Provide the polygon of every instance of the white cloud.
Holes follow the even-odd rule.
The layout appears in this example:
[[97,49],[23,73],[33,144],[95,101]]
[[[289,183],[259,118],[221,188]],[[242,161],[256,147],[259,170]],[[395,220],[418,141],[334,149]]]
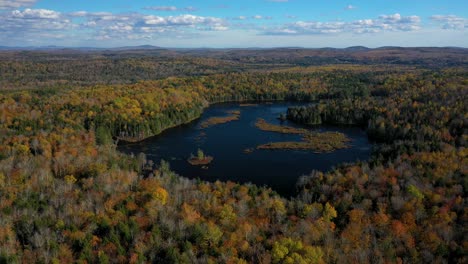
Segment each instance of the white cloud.
[[13,9],[23,7],[28,7],[33,5],[38,1],[36,0],[0,0],[0,9]]
[[271,16],[253,15],[255,16],[252,16],[251,18],[256,20],[260,20],[264,19],[265,20],[270,20],[274,18]]
[[[18,10],[4,10],[0,12],[0,45],[32,45],[37,44],[85,43],[92,46],[120,45],[153,43],[157,45],[176,46],[180,43],[187,46],[240,46],[244,44],[248,46],[294,45],[294,41],[309,40],[309,46],[324,42],[323,46],[336,46],[340,38],[347,39],[346,45],[358,44],[357,40],[370,39],[366,43],[374,41],[386,45],[390,45],[404,40],[393,41],[389,36],[404,36],[421,45],[444,44],[445,39],[433,38],[436,31],[441,36],[449,36],[461,43],[466,42],[466,34],[462,34],[458,31],[468,28],[467,18],[450,15],[435,15],[429,18],[432,23],[423,23],[419,16],[406,16],[399,14],[386,14],[378,17],[348,21],[301,21],[293,16],[287,16],[290,23],[262,23],[267,19],[273,19],[266,14],[224,18],[192,15],[188,11],[184,14],[162,15],[156,12],[150,15],[146,12],[120,13],[79,11],[65,13],[52,10],[28,8],[24,3],[33,3],[34,1],[8,1],[10,6],[14,2],[23,3]],[[7,1],[0,1],[0,7],[5,7]],[[243,41],[248,34],[250,41]],[[178,12],[186,9],[176,7]],[[366,33],[373,34],[371,39]]]
[[176,11],[179,9],[175,6],[152,6],[148,7],[143,8],[147,10],[164,11]]
[[133,29],[133,27],[127,24],[123,23],[116,23],[115,25],[109,26],[109,28],[108,29],[114,32],[124,33],[127,32],[131,32]]
[[243,20],[271,20],[274,18],[271,16],[256,15],[252,16],[245,16],[241,15],[243,16],[232,17],[228,19],[233,20],[238,20],[236,21]]
[[2,31],[6,34],[13,33],[15,34],[20,33],[24,34],[30,32],[35,32],[42,31],[46,32],[52,30],[57,30],[74,27],[70,20],[65,17],[60,13],[52,10],[42,9],[26,9],[23,11],[15,10],[10,12],[4,13],[2,15],[0,26],[0,31]]
[[92,39],[97,40],[104,40],[108,39],[117,40],[125,40],[152,39],[162,37],[176,37],[198,34],[202,32],[217,31],[225,31],[229,29],[229,25],[224,19],[213,17],[196,16],[188,14],[172,16],[165,16],[147,15],[140,13],[134,13],[118,14],[106,12],[95,12],[79,11],[68,13],[61,13],[53,10],[41,9],[28,9],[0,12],[0,35],[2,35],[3,43],[15,42],[22,43],[27,40],[34,42],[36,40],[51,39],[50,35],[55,35],[54,39],[61,38],[66,39],[71,37]]
[[381,15],[380,18],[384,20],[384,23],[393,24],[403,23],[404,24],[414,23],[418,23],[421,21],[419,17],[417,16],[408,16],[404,17],[402,16],[398,13],[390,15]]
[[60,13],[52,10],[42,9],[26,9],[23,11],[16,10],[11,12],[11,16],[12,18],[16,18],[23,19],[21,18],[28,19],[57,19],[60,17]]
[[343,9],[348,10],[352,10],[357,8],[357,7],[352,5],[348,5]]
[[369,19],[357,20],[349,22],[336,21],[328,22],[304,21],[300,21],[285,24],[277,28],[268,30],[263,34],[272,35],[298,35],[321,34],[334,34],[348,32],[357,34],[366,33],[376,33],[384,31],[415,31],[420,29],[420,25],[421,19],[417,16],[402,16],[397,13],[390,15],[383,15],[376,19]]
[[168,37],[173,36],[192,34],[196,31],[224,31],[229,29],[227,23],[223,19],[212,17],[197,16],[188,14],[173,16],[166,16],[146,15],[137,13],[125,14],[95,13],[83,13],[75,14],[72,15],[78,15],[85,18],[87,22],[80,24],[84,28],[93,28],[97,39],[101,38],[104,36],[111,37],[114,39],[149,39],[163,36],[164,35]]
[[45,39],[52,40],[56,43],[56,40],[66,38],[66,35],[79,26],[73,24],[71,20],[59,12],[45,9],[26,9],[22,11],[18,10],[3,12],[0,15],[0,34],[2,37],[3,42],[9,43],[13,42],[23,46],[27,41],[32,42]]
[[89,13],[85,11],[79,11],[75,12],[69,13],[70,16],[77,17],[83,17],[87,15]]
[[229,30],[229,27],[220,25],[216,25],[209,27],[208,30],[213,31],[225,31]]
[[194,12],[198,10],[198,8],[192,6],[188,6],[182,9],[185,11],[190,12]]
[[143,17],[144,23],[148,25],[154,25],[175,26],[191,26],[200,24],[213,26],[214,25],[218,26],[222,24],[223,20],[218,18],[210,17],[204,17],[191,15],[185,14],[187,15],[173,16],[163,17],[155,16],[151,16],[153,15]]
[[433,15],[430,19],[440,24],[443,29],[451,29],[462,30],[468,28],[468,19],[467,19],[453,15]]
[[146,10],[163,11],[180,11],[193,12],[198,10],[197,8],[190,6],[185,7],[183,8],[179,8],[175,6],[151,6],[147,7],[142,8]]

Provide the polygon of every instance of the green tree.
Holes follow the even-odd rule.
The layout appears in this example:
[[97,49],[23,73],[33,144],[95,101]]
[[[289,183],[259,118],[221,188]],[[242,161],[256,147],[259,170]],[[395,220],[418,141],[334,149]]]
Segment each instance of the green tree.
[[204,152],[200,149],[198,149],[197,152],[197,157],[199,160],[203,160],[205,157],[205,156]]
[[110,130],[106,127],[103,126],[99,126],[96,130],[95,137],[96,135],[96,143],[99,145],[108,145],[113,143],[112,136]]

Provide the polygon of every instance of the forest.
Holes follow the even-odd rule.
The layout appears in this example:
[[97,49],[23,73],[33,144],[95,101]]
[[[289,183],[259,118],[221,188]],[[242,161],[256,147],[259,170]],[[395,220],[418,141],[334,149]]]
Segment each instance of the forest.
[[57,88],[83,86],[102,84],[110,85],[117,84],[131,84],[139,81],[163,79],[169,77],[184,77],[203,76],[215,74],[250,72],[270,72],[274,70],[289,70],[294,67],[324,66],[331,65],[370,65],[381,68],[396,66],[400,68],[425,68],[438,69],[450,67],[459,67],[466,68],[468,64],[467,50],[463,48],[414,48],[384,47],[373,49],[362,47],[351,47],[344,49],[325,48],[317,49],[290,48],[252,49],[168,49],[150,46],[148,47],[134,47],[111,49],[83,49],[17,50],[0,50],[0,86],[4,89],[18,89]]
[[[52,59],[58,54],[38,54],[42,58],[50,58],[49,62],[38,62],[37,57],[18,59],[20,55],[4,54],[0,65],[0,263],[468,263],[468,212],[467,208],[468,168],[467,132],[468,128],[468,75],[466,50],[457,57],[447,53],[447,62],[438,67],[392,64],[381,58],[369,65],[361,62],[334,64],[302,63],[306,58],[284,62],[271,60],[247,62],[240,51],[236,51],[235,59],[227,58],[231,53],[185,53],[174,57],[134,55],[111,61],[101,58],[103,65],[82,58],[69,64]],[[268,187],[230,182],[190,180],[174,173],[166,161],[155,164],[143,154],[126,155],[115,150],[120,141],[138,141],[198,118],[206,107],[215,102],[289,101],[311,102],[308,107],[291,107],[286,114],[288,120],[311,127],[324,124],[362,127],[377,146],[368,161],[339,165],[329,171],[314,171],[297,181],[297,196],[289,198],[283,197]],[[145,73],[140,67],[154,67],[152,72],[165,68],[167,72],[126,79],[135,72]],[[107,74],[93,69],[106,69],[107,64],[119,67],[123,77],[113,78],[118,72]],[[429,51],[422,60],[443,55],[446,51]],[[120,60],[133,60],[130,67]],[[61,73],[59,65],[68,65]],[[88,70],[96,75],[85,75]]]

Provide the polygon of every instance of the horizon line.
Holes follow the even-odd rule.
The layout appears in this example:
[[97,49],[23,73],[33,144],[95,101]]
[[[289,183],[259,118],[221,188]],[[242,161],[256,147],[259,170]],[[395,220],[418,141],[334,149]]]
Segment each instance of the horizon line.
[[203,47],[177,47],[159,46],[148,44],[143,44],[141,45],[119,46],[108,46],[104,47],[94,46],[65,46],[49,45],[27,46],[14,46],[0,45],[0,50],[16,49],[16,50],[39,49],[48,49],[52,50],[67,49],[129,49],[136,48],[159,49],[186,49],[190,50],[205,49],[221,50],[226,49],[339,49],[337,50],[344,49],[356,48],[369,49],[396,48],[449,48],[468,49],[468,46],[465,47],[461,46],[400,46],[394,45],[382,46],[370,47],[362,45],[358,45],[343,47],[332,47],[328,46],[316,47],[292,46],[275,46],[263,47],[259,46],[245,47],[209,47],[211,46]]

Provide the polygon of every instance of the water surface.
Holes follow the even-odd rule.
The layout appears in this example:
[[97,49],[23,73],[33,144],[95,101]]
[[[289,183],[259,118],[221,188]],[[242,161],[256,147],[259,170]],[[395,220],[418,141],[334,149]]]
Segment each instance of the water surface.
[[[290,196],[295,194],[295,185],[297,180],[301,175],[308,174],[313,170],[320,170],[325,171],[340,163],[368,159],[372,146],[363,130],[355,127],[338,127],[324,126],[310,129],[322,131],[338,131],[346,134],[351,140],[351,148],[338,150],[331,153],[322,153],[318,154],[311,151],[277,150],[256,150],[249,154],[243,153],[246,148],[254,148],[258,145],[272,142],[300,140],[301,136],[262,131],[255,127],[255,123],[258,118],[262,118],[271,123],[298,126],[288,121],[282,122],[276,118],[282,113],[285,113],[288,107],[296,105],[304,105],[304,103],[273,103],[242,107],[237,104],[217,104],[206,109],[201,118],[188,124],[167,130],[158,136],[152,137],[140,142],[120,145],[119,150],[125,153],[137,154],[141,152],[145,153],[147,157],[157,163],[162,159],[169,161],[172,170],[185,177],[211,181],[222,180],[220,181],[249,182],[262,186],[267,185],[282,195]],[[233,110],[241,110],[240,120],[214,126],[204,129],[200,129],[199,124],[210,117],[228,115],[227,112]],[[206,154],[214,157],[214,161],[206,169],[190,165],[187,160],[191,153],[196,154],[198,148],[202,149]]]

